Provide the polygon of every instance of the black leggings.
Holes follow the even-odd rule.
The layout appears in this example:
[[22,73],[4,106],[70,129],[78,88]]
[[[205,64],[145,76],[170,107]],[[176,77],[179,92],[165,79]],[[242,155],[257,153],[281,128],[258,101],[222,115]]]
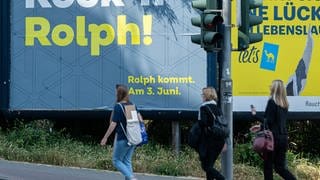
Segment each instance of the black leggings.
[[207,145],[205,149],[205,153],[202,155],[200,155],[201,166],[204,171],[206,172],[206,176],[207,180],[211,180],[215,179],[219,180],[223,180],[225,179],[223,175],[217,170],[214,168],[214,164],[220,154],[225,142],[223,141],[225,140],[218,140],[211,144]]
[[286,156],[288,140],[286,136],[282,135],[284,136],[277,137],[275,140],[275,144],[274,151],[272,152],[267,153],[266,159],[264,162],[264,179],[267,180],[273,180],[273,165],[276,172],[278,174],[283,178],[286,180],[296,180],[296,179],[292,173],[287,169],[286,162]]

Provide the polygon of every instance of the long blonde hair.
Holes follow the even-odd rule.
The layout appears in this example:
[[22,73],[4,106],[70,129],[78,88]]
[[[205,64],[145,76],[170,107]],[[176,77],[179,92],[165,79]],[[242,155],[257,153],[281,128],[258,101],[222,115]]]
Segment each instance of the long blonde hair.
[[286,87],[285,89],[284,84],[282,80],[277,79],[272,82],[272,85],[270,91],[271,91],[270,94],[271,98],[275,101],[275,103],[283,108],[284,108],[288,109],[289,105],[287,98]]

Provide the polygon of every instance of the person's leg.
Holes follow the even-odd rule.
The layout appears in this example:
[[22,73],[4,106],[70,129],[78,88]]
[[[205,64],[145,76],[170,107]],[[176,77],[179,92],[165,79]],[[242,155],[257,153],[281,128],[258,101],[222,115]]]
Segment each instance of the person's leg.
[[208,179],[207,169],[208,171],[208,167],[207,163],[208,165],[207,158],[206,156],[200,156],[201,168],[204,169],[202,170],[206,172],[206,176]]
[[113,155],[113,159],[112,157],[113,164],[117,170],[119,170],[126,178],[127,179],[133,177],[132,170],[128,169],[128,168],[124,162],[123,161],[125,156],[130,148],[128,145],[126,140],[119,140],[121,141],[116,141],[114,144]]
[[273,161],[273,152],[266,152],[268,153],[264,154],[265,159],[264,162],[264,180],[273,180],[273,163],[272,165]]
[[218,141],[218,140],[213,143],[213,145],[208,149],[207,164],[207,179],[213,180],[214,179],[219,180],[223,180],[225,179],[223,175],[217,170],[214,168],[214,164],[221,152],[225,142],[223,141]]
[[292,173],[287,169],[286,162],[287,143],[287,138],[285,137],[284,137],[280,139],[279,147],[278,147],[276,152],[275,153],[274,163],[275,165],[275,170],[280,176],[286,180],[296,180],[296,179]]
[[211,176],[210,175],[208,161],[208,148],[206,144],[205,146],[203,146],[199,152],[199,158],[201,163],[201,167],[206,174],[206,179],[208,180],[212,180]]
[[207,165],[207,169],[206,173],[207,177],[207,180],[212,180],[214,179],[219,180],[223,180],[225,179],[223,175],[216,169],[214,167],[214,163],[217,158],[219,155],[220,154],[216,152],[212,152],[212,154],[208,156]]
[[132,162],[132,158],[135,148],[135,146],[130,146],[125,156],[124,157],[123,162],[127,167],[129,171],[130,169],[130,171],[133,176]]

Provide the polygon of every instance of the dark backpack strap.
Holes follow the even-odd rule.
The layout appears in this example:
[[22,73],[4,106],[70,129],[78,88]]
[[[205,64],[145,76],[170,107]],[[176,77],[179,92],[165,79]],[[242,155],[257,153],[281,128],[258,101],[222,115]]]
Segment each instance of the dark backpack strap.
[[205,106],[208,111],[210,115],[211,113],[211,117],[213,118],[209,118],[212,125],[213,126],[215,122],[216,117],[214,113],[212,112],[211,108],[207,105],[205,105]]

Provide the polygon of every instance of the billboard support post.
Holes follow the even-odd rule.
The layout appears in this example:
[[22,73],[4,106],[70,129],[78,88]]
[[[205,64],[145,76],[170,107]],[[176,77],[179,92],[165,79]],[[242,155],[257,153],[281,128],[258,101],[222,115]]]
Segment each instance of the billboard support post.
[[179,121],[175,120],[173,120],[172,123],[172,145],[176,155],[179,155],[180,149],[180,143],[181,145],[180,136],[180,125]]
[[233,120],[232,107],[233,103],[232,90],[231,67],[231,1],[227,0],[223,0],[223,14],[225,25],[224,31],[223,54],[223,60],[221,61],[222,65],[222,75],[220,88],[221,98],[222,96],[221,103],[221,108],[223,112],[225,119],[228,123],[228,127],[230,131],[229,137],[227,139],[227,149],[222,155],[221,164],[222,162],[222,172],[227,180],[233,180],[233,138]]

